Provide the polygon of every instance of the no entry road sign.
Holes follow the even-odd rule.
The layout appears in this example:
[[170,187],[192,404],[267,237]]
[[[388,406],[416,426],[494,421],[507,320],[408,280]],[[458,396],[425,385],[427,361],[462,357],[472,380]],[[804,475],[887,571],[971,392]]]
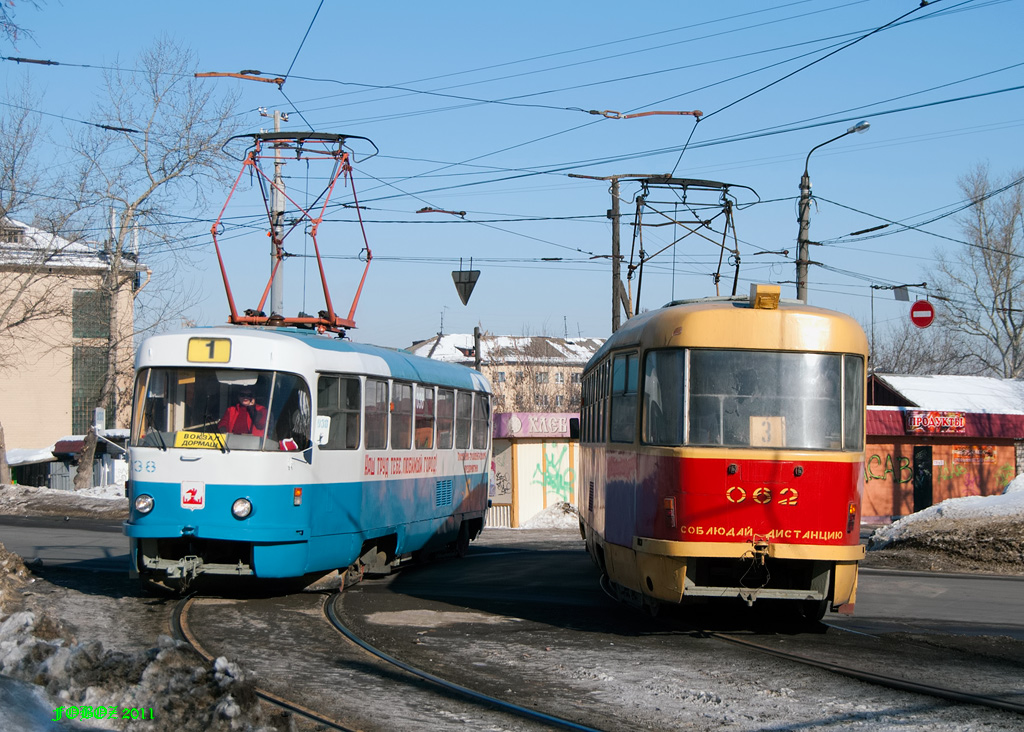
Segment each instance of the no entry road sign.
[[913,324],[918,327],[923,328],[927,327],[934,321],[935,312],[931,303],[925,300],[918,300],[912,306],[910,312],[910,317]]

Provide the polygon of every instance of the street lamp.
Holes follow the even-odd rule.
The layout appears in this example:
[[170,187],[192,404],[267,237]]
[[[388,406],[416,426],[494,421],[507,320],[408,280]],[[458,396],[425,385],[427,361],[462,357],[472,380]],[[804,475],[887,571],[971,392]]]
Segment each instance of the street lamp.
[[807,271],[809,259],[809,214],[811,195],[811,186],[808,169],[810,155],[819,148],[853,133],[861,133],[867,130],[870,126],[867,121],[862,121],[851,127],[847,131],[812,148],[807,155],[805,166],[800,185],[798,248],[798,257],[796,265],[797,287],[797,299],[806,302],[807,298]]

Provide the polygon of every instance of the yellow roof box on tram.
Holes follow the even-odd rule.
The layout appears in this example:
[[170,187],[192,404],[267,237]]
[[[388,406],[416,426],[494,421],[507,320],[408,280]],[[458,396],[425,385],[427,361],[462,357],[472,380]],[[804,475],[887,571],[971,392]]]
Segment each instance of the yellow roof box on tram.
[[750,289],[750,304],[755,309],[769,309],[773,310],[778,308],[781,294],[781,287],[778,285],[760,284],[751,284]]

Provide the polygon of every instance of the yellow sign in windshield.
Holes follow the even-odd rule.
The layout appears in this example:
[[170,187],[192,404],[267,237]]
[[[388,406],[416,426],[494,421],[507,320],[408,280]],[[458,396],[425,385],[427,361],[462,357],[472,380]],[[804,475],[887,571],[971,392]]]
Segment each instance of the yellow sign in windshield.
[[225,435],[217,433],[207,433],[184,431],[180,431],[176,433],[174,447],[179,448],[217,449],[224,450],[224,441]]

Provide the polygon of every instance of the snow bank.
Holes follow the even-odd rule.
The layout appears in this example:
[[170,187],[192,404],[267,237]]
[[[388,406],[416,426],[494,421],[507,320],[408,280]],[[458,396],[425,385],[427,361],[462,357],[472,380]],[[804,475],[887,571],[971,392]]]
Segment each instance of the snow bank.
[[1013,481],[1010,482],[1004,490],[1004,494],[1017,493],[1024,492],[1024,473],[1015,477]]
[[578,529],[579,524],[577,511],[572,505],[566,502],[558,502],[536,514],[520,526],[521,529]]
[[1001,495],[952,498],[900,519],[890,525],[878,528],[869,539],[868,549],[882,549],[896,542],[905,541],[914,537],[918,531],[933,530],[936,521],[952,522],[975,519],[1011,519],[1016,518],[1024,521],[1024,474],[1020,474],[1009,484]]
[[39,686],[52,703],[51,710],[61,706],[153,710],[154,720],[106,719],[81,723],[86,727],[147,732],[155,730],[271,732],[276,729],[266,723],[253,683],[238,666],[221,657],[211,664],[187,644],[162,635],[153,649],[133,654],[106,650],[99,641],[77,641],[63,624],[23,602],[26,587],[34,581],[19,557],[0,546],[0,674]]

